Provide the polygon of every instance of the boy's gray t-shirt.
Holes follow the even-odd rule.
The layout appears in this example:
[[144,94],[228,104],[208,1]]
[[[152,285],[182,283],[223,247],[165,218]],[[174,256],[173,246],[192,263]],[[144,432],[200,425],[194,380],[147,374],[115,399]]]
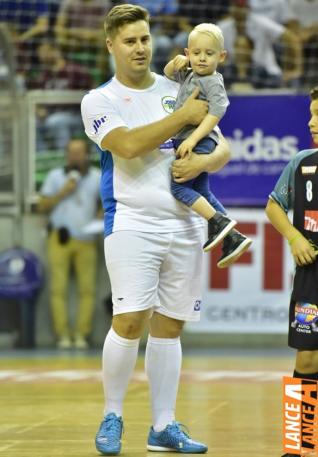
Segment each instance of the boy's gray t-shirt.
[[[216,116],[221,119],[225,113],[228,106],[229,102],[224,85],[223,77],[220,73],[216,72],[214,74],[205,76],[200,76],[196,74],[191,70],[175,72],[173,76],[175,81],[179,82],[181,84],[174,109],[180,108],[195,89],[196,87],[200,87],[200,93],[198,98],[209,102],[209,114]],[[196,126],[188,125],[183,128],[175,137],[177,139],[186,139],[196,128]],[[217,130],[213,129],[208,136],[218,143],[219,140]]]

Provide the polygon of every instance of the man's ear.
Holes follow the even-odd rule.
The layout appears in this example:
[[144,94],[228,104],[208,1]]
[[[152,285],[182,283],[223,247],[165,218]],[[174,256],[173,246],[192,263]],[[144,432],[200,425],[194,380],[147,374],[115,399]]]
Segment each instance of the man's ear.
[[188,48],[184,48],[184,53],[186,57],[189,57],[189,49]]
[[111,55],[112,51],[112,42],[108,37],[106,40],[106,46],[108,50],[108,51]]

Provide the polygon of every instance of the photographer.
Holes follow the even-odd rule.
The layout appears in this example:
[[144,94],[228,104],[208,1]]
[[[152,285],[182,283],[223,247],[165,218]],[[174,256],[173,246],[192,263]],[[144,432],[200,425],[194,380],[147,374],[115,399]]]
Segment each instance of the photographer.
[[[100,171],[89,165],[89,146],[84,139],[71,139],[66,148],[66,166],[51,170],[47,176],[41,190],[41,195],[38,207],[39,212],[49,214],[48,257],[50,280],[51,306],[54,328],[57,338],[57,347],[64,349],[74,346],[79,349],[84,349],[88,347],[87,338],[90,334],[95,295],[96,251],[96,244],[93,235],[85,233],[85,226],[95,218],[98,208],[100,176]],[[66,298],[71,268],[73,266],[78,285],[79,306],[74,331],[70,329],[66,302]]]

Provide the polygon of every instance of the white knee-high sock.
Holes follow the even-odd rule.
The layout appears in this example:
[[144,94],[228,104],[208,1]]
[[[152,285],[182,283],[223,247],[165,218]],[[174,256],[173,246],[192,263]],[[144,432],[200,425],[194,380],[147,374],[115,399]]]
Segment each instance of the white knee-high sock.
[[103,350],[103,383],[105,399],[105,404],[104,415],[113,412],[118,416],[122,416],[123,402],[128,386],[129,381],[133,372],[136,362],[138,352],[139,342],[140,339],[126,339],[121,337],[111,328],[108,333],[105,340]]
[[145,369],[149,380],[152,409],[153,427],[155,431],[161,431],[170,423],[175,420],[175,408],[181,369],[182,354],[180,338],[166,339],[153,337],[149,335],[146,348]]

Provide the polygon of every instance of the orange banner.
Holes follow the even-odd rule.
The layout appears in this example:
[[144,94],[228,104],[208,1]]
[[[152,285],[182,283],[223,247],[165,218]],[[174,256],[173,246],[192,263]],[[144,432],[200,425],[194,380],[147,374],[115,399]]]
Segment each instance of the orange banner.
[[283,448],[286,453],[310,457],[317,456],[318,448],[318,416],[317,403],[318,381],[287,377],[283,377]]

